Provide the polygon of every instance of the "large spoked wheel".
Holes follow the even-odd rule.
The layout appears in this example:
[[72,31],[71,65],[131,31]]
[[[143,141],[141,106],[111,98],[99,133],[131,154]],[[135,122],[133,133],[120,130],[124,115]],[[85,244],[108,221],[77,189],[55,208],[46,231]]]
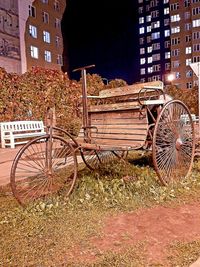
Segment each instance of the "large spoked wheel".
[[11,170],[11,186],[13,194],[21,205],[25,205],[30,202],[57,192],[63,187],[64,187],[66,194],[69,195],[73,188],[77,177],[77,160],[75,151],[71,144],[60,137],[54,135],[51,140],[49,133],[46,135],[33,139],[20,149],[13,162]]
[[84,149],[82,150],[81,151],[81,155],[84,162],[89,169],[92,170],[98,169],[104,166],[108,163],[114,160],[119,159],[125,159],[127,156],[128,152],[126,151],[104,151],[94,150]]
[[188,109],[185,104],[180,101],[176,100],[172,100],[165,105],[159,115],[157,119],[154,131],[153,138],[153,145],[152,149],[153,155],[153,160],[156,172],[162,184],[166,185],[172,181],[185,178],[190,172],[192,167],[194,156],[195,144],[194,131],[194,127],[191,115]]

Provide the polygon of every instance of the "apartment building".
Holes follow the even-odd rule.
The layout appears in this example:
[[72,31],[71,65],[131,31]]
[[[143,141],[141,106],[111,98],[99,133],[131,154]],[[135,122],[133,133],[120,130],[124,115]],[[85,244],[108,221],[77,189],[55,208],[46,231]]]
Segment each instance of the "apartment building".
[[0,67],[2,67],[11,72],[21,73],[21,65],[20,46],[19,29],[18,6],[18,1],[12,0],[0,0]]
[[41,66],[47,68],[57,69],[60,70],[63,63],[62,55],[63,51],[63,42],[61,30],[61,21],[66,5],[66,0],[5,0],[7,1],[0,0],[0,21],[1,19],[0,27],[0,39],[2,51],[0,54],[0,66],[4,67],[9,72],[24,73],[33,66]]
[[171,66],[170,65],[170,17],[169,0],[138,0],[139,26],[139,39],[140,71],[140,81],[144,82],[156,80],[160,80],[165,81],[167,75],[170,71]]
[[200,0],[183,0],[185,1],[170,0],[170,17],[171,39],[171,72],[175,74],[175,79],[171,82],[181,88],[185,89],[185,88],[189,89],[198,84],[198,79],[191,69],[190,63],[194,62],[200,62]]
[[191,88],[197,84],[197,78],[191,69],[190,63],[195,62],[200,62],[200,0],[138,0],[139,26],[140,58],[140,81],[147,81],[159,79],[166,83],[168,74],[173,72],[174,76],[173,84],[180,88],[187,89]]

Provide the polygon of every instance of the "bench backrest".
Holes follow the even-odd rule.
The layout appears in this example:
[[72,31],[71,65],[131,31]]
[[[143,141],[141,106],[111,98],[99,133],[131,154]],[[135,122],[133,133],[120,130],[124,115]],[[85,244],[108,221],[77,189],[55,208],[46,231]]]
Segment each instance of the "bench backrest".
[[5,122],[1,123],[1,133],[5,132],[6,131],[18,132],[27,131],[44,131],[44,126],[43,121],[14,121],[12,122]]

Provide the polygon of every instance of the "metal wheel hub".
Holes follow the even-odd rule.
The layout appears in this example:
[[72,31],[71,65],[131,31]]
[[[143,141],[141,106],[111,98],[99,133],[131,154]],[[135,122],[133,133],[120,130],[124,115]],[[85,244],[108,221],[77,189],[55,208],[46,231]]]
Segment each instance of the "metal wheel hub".
[[180,150],[182,145],[183,145],[183,143],[181,139],[182,138],[177,138],[175,146],[177,151],[178,150],[179,151]]

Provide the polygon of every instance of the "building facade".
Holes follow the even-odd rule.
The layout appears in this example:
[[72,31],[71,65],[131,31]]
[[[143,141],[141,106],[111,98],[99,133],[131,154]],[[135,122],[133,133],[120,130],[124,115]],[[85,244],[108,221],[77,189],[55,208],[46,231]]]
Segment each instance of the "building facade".
[[171,43],[171,71],[175,77],[173,83],[174,84],[181,88],[185,88],[189,89],[196,85],[198,80],[196,76],[191,69],[190,63],[194,62],[200,62],[200,0],[183,0],[185,1],[170,0],[170,11]]
[[0,5],[1,19],[4,18],[3,25],[1,22],[0,41],[2,44],[2,51],[0,55],[0,65],[5,68],[8,72],[24,73],[33,66],[38,66],[60,70],[63,63],[62,57],[63,51],[63,42],[61,30],[61,21],[66,5],[66,0],[34,0],[36,1],[28,0],[8,0],[6,1],[0,0]]
[[160,1],[156,0],[138,0],[139,26],[140,58],[140,81],[150,81],[159,79],[166,83],[168,74],[170,73],[174,74],[173,84],[180,88],[187,89],[191,88],[197,84],[197,77],[193,73],[190,66],[190,63],[195,62],[200,62],[200,0],[164,0]]
[[167,74],[170,72],[170,22],[169,5],[169,1],[165,0],[153,0],[149,1],[143,0],[138,0],[139,26],[139,43],[140,51],[139,49],[140,61],[140,81],[144,82],[156,80],[161,80],[164,82]]
[[18,8],[18,1],[12,0],[0,0],[0,67],[2,67],[11,72],[21,73],[21,66],[20,43],[19,23]]

